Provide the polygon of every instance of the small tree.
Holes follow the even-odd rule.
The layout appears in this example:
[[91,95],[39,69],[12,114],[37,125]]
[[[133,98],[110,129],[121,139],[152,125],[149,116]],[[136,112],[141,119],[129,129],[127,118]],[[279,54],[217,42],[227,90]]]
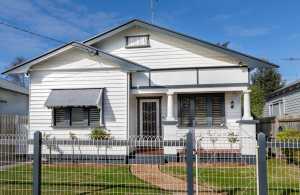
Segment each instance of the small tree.
[[[93,140],[107,140],[112,139],[112,138],[108,132],[107,134],[107,132],[104,128],[98,127],[97,127],[93,129],[90,135],[90,138]],[[105,157],[107,161],[107,151],[108,147],[106,144],[105,149]],[[97,146],[97,152],[99,156],[99,153],[100,147],[98,143]]]
[[230,144],[230,148],[232,149],[232,145],[238,142],[239,140],[238,141],[238,136],[233,132],[229,132],[228,135],[228,140]]

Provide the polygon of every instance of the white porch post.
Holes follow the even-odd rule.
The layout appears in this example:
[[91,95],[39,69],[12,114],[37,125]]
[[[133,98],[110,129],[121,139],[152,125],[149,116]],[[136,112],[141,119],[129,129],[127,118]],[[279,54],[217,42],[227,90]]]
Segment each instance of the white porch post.
[[251,90],[245,90],[244,92],[243,90],[244,98],[244,109],[243,120],[253,120],[253,117],[251,115],[250,100],[250,94]]
[[173,106],[174,107],[173,101],[174,97],[173,98],[174,94],[173,92],[167,92],[167,115],[166,120],[169,121],[175,121],[174,112]]

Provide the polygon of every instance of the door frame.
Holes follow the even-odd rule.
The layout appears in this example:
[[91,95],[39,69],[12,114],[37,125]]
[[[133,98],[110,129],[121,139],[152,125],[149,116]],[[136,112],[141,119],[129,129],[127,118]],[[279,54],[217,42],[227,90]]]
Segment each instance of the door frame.
[[161,102],[162,96],[148,96],[143,97],[137,97],[137,136],[142,136],[141,127],[141,116],[140,114],[141,110],[140,105],[141,107],[141,102],[144,100],[158,100],[158,118],[159,118],[158,123],[160,123],[156,126],[158,126],[157,135],[158,136],[162,137],[162,125],[161,120],[162,122],[161,115]]

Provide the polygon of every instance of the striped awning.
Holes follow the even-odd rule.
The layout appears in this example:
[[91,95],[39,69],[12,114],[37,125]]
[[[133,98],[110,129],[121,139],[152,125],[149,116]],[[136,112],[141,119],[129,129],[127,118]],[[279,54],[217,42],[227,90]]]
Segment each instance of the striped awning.
[[102,104],[102,99],[103,89],[99,88],[97,89],[56,89],[52,90],[45,104],[45,106],[50,107],[48,108],[57,107],[71,107],[71,106],[75,107],[79,107],[96,106],[100,108]]

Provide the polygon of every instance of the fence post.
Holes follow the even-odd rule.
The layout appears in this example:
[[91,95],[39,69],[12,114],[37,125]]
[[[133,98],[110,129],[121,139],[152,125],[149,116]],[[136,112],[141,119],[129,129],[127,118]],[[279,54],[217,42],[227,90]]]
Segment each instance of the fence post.
[[189,195],[193,195],[194,191],[193,186],[194,186],[193,177],[193,136],[191,131],[189,131],[187,135],[186,146],[186,160],[187,178],[187,194]]
[[41,132],[37,131],[34,134],[34,142],[33,159],[33,195],[41,195],[41,152],[42,136]]
[[257,168],[258,182],[258,189],[259,195],[268,195],[268,189],[267,178],[267,169],[266,150],[267,145],[266,141],[266,137],[264,133],[260,132],[258,135],[258,154],[257,158],[258,158],[257,164],[258,170]]

